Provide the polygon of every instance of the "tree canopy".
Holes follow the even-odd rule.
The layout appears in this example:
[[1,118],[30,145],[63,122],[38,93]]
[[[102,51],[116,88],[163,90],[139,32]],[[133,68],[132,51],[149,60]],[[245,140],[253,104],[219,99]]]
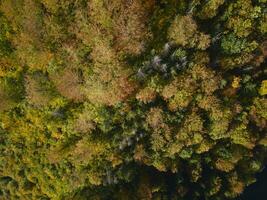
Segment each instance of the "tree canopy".
[[246,187],[256,181],[255,176],[267,165],[267,71],[266,67],[267,49],[267,0],[61,0],[0,0],[0,199],[11,200],[15,199],[44,200],[104,200],[108,199],[121,200],[218,200],[233,199],[242,194]]

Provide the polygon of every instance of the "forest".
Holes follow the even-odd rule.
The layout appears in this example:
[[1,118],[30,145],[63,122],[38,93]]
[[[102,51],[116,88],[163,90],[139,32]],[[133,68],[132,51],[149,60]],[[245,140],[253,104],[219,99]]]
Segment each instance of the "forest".
[[256,177],[267,164],[267,0],[0,0],[0,200],[224,200],[238,198],[248,186],[256,182]]

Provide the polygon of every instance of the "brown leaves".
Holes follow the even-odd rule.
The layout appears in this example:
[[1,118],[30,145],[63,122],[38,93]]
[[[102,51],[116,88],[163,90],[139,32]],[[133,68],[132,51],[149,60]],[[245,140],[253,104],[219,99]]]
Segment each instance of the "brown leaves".
[[215,161],[215,167],[219,170],[225,172],[229,172],[235,168],[233,167],[235,167],[233,163],[227,160],[220,159],[217,159],[216,163]]
[[131,74],[131,70],[127,69],[126,65],[118,59],[113,49],[109,47],[108,43],[102,43],[94,49],[93,48],[92,57],[94,64],[92,70],[94,71],[87,78],[86,85],[85,89],[87,98],[93,103],[98,103],[108,105],[114,105],[124,100],[135,90],[136,84],[128,78]]
[[253,120],[256,125],[262,130],[267,127],[267,100],[264,98],[255,98],[253,102],[253,104],[250,109],[250,112],[249,112],[251,120]]
[[134,152],[134,157],[135,161],[142,163],[148,164],[149,160],[149,157],[146,151],[145,152],[145,147],[141,144],[139,145],[137,145]]
[[1,104],[0,108],[0,112],[5,111],[11,108],[14,103],[8,94],[7,91],[5,91],[3,87],[2,89],[0,85],[0,106]]
[[28,101],[32,104],[36,106],[44,106],[48,104],[53,97],[47,86],[48,86],[49,82],[48,78],[41,74],[37,74],[33,75],[28,75],[25,77],[25,81],[26,97]]
[[79,115],[77,119],[75,120],[74,125],[74,130],[80,133],[89,133],[95,128],[95,124],[92,121],[90,116],[86,113],[81,113],[83,114]]
[[137,99],[140,101],[144,102],[145,104],[148,103],[153,102],[151,101],[155,100],[157,94],[155,90],[153,88],[147,87],[143,89],[142,89],[137,93],[136,98]]
[[164,123],[163,114],[163,110],[159,108],[151,108],[150,112],[148,113],[147,120],[148,124],[154,129],[160,128]]
[[51,78],[60,94],[65,97],[72,100],[77,102],[85,100],[84,99],[84,94],[82,91],[81,84],[82,80],[77,71],[70,69],[66,68],[68,69],[65,69],[61,72],[57,74],[53,74],[52,73]]
[[118,52],[122,52],[128,54],[140,54],[144,49],[144,45],[146,40],[147,40],[152,36],[148,29],[148,23],[149,17],[153,9],[155,2],[154,0],[150,0],[146,1],[142,0],[136,0],[134,1],[124,1],[120,2],[120,8],[115,9],[117,13],[114,18],[115,26],[115,43],[114,47]]
[[[102,78],[104,77],[94,75],[94,77],[93,77],[86,82],[86,87],[85,89],[87,98],[93,103],[95,103],[107,105],[114,105],[125,100],[134,90],[135,88],[132,82],[129,81],[127,77],[115,77],[108,82],[104,82]],[[105,75],[109,75],[111,74],[107,74]]]

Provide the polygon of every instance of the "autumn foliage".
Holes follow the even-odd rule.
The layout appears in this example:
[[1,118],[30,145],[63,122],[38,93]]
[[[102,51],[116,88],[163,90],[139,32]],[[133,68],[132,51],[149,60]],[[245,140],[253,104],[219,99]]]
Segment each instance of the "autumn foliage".
[[267,165],[267,98],[266,62],[267,52],[267,33],[266,0],[178,0],[1,0],[0,5],[0,199],[43,200],[82,200],[86,199],[99,200],[188,200],[218,200],[233,199],[242,194],[246,187],[256,181],[255,176]]

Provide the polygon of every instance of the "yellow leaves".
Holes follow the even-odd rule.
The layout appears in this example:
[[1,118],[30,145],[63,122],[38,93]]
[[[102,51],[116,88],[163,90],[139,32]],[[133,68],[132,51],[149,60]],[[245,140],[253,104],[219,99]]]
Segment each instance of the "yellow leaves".
[[228,28],[233,30],[236,35],[240,37],[246,37],[252,33],[253,29],[253,23],[254,25],[256,19],[261,15],[261,11],[260,7],[256,6],[253,6],[253,4],[251,0],[245,0],[247,1],[241,0],[237,0],[239,1],[234,2],[229,5],[228,10],[229,15],[227,23],[226,23]]
[[188,15],[186,16],[176,16],[168,31],[168,35],[169,39],[174,41],[178,44],[183,46],[187,46],[192,48],[195,47],[199,49],[204,50],[210,45],[210,36],[203,33],[197,30],[197,25],[192,16]]
[[206,79],[214,78],[215,74],[216,76],[215,72],[210,69],[204,65],[202,64],[195,64],[192,68],[190,72],[190,76],[195,80],[193,81],[200,80],[202,81]]
[[[215,18],[222,20],[227,27],[218,25],[208,28],[198,27],[198,23],[205,25],[208,21],[198,20],[213,18],[225,0],[209,0],[178,1],[174,0],[168,5],[166,0],[161,2],[163,6],[158,6],[155,0],[120,0],[116,1],[94,0],[84,1],[18,0],[19,7],[12,11],[15,0],[10,3],[6,0],[2,0],[4,5],[10,5],[9,20],[15,19],[16,38],[10,35],[14,47],[14,63],[8,60],[1,60],[0,76],[14,76],[12,66],[19,60],[26,76],[24,83],[26,94],[16,108],[4,115],[0,114],[4,140],[10,145],[4,158],[0,159],[7,167],[14,165],[10,174],[17,174],[26,164],[25,173],[34,174],[32,179],[40,195],[47,194],[48,198],[78,198],[85,193],[80,187],[85,187],[88,192],[93,189],[91,199],[102,199],[101,188],[107,181],[113,189],[129,190],[122,199],[131,199],[135,194],[137,199],[146,199],[169,198],[164,196],[166,190],[165,179],[171,172],[186,176],[188,180],[179,182],[175,190],[178,199],[191,189],[182,187],[193,182],[207,186],[205,191],[194,191],[192,198],[200,192],[208,198],[220,198],[228,188],[234,194],[239,194],[244,188],[238,178],[231,180],[229,188],[227,183],[229,176],[234,169],[243,173],[243,167],[253,156],[255,144],[267,147],[267,139],[260,134],[265,130],[267,123],[266,101],[264,97],[256,99],[250,107],[251,100],[242,99],[243,90],[237,90],[244,85],[244,89],[251,89],[254,79],[241,80],[242,74],[233,78],[229,83],[221,78],[236,71],[220,69],[219,65],[227,69],[238,67],[242,71],[242,65],[248,63],[254,65],[256,56],[260,55],[258,66],[264,63],[265,47],[257,53],[258,41],[253,39],[254,34],[248,38],[247,45],[241,41],[240,49],[230,51],[233,55],[221,53],[218,60],[210,51],[205,51],[211,43],[210,35],[200,30],[214,33],[214,47],[221,43],[220,36],[230,31],[235,32],[237,37],[249,34],[257,14],[250,18],[246,9],[251,7],[250,0],[246,0],[242,9],[242,0],[235,0],[239,5],[228,14],[226,9]],[[160,36],[168,31],[167,39],[174,40],[179,47],[173,47],[169,42],[172,52],[166,43],[162,58],[162,63],[167,65],[167,73],[162,67],[162,73],[150,76],[141,84],[135,82],[135,66],[141,64],[153,47],[156,53],[166,38]],[[164,176],[163,181],[152,183],[153,179],[141,177],[147,169],[160,177]],[[202,164],[211,169],[214,180],[211,184],[208,177],[201,177]],[[135,179],[129,160],[145,168]],[[0,110],[8,104],[2,100],[9,96],[0,88]],[[56,97],[51,99],[48,93],[49,88],[44,87],[48,81],[60,94],[52,90]],[[260,95],[267,95],[267,80],[263,80],[259,91]],[[136,180],[142,182],[136,187],[126,189],[121,183],[127,182],[131,184]],[[191,9],[192,15],[174,17],[175,12],[184,13]],[[265,26],[258,18],[254,29],[260,28],[264,30]],[[45,71],[43,79],[32,75],[37,71]],[[128,143],[128,148],[118,148],[121,141]],[[249,117],[243,121],[243,113],[251,111]],[[36,7],[40,7],[27,15],[27,9]],[[150,31],[154,31],[155,39],[146,45],[152,36]],[[241,153],[231,150],[232,146],[236,147]],[[79,193],[69,197],[77,188]],[[230,6],[233,2],[227,2],[224,7]],[[16,161],[21,161],[22,165],[17,166]],[[146,46],[148,51],[141,56]],[[254,125],[258,126],[253,133],[252,129]],[[157,8],[152,18],[153,8]],[[252,73],[248,68],[246,73]],[[225,87],[230,90],[224,92]],[[222,173],[216,174],[219,169]],[[249,119],[249,127],[246,123]]]
[[191,16],[176,16],[176,17],[171,25],[169,30],[168,35],[170,39],[175,41],[176,43],[180,45],[185,46],[190,42],[189,40],[193,38],[195,33],[197,32],[197,25],[196,23]]
[[[228,129],[229,124],[231,120],[232,115],[230,110],[224,108],[221,104],[220,100],[212,94],[219,88],[219,83],[222,77],[213,71],[202,65],[194,65],[191,70],[177,76],[172,82],[164,87],[161,94],[168,103],[168,107],[171,111],[175,111],[189,106],[194,96],[197,101],[198,107],[199,107],[209,112],[209,119],[211,120],[210,129],[208,132],[212,139],[216,140],[230,136],[226,133]],[[203,126],[204,120],[198,115],[196,110],[192,110],[192,115],[189,115],[181,129],[178,133],[178,141],[184,141],[187,146],[201,143],[204,138],[202,134],[203,134]],[[209,144],[208,146],[202,145],[200,152],[205,151],[205,150],[210,148]]]
[[88,173],[88,178],[90,183],[97,186],[102,184],[102,179],[101,175],[96,173],[97,172],[92,172]]
[[85,138],[76,143],[76,144],[74,148],[71,152],[69,152],[71,156],[71,160],[78,165],[81,165],[90,163],[94,157],[98,157],[99,158],[105,154],[108,150],[109,148],[109,144],[104,142],[95,141],[91,141]]
[[[216,116],[215,112],[220,108],[220,100],[214,95],[210,95],[208,96],[201,96],[198,98],[197,99],[198,107],[199,107],[207,111],[212,111]],[[218,114],[217,115],[218,117]]]
[[14,76],[14,77],[18,76],[21,71],[23,70],[23,66],[18,66],[17,61],[11,57],[1,57],[0,60],[0,78],[3,77]]
[[167,85],[163,88],[163,90],[161,94],[165,100],[167,100],[174,96],[176,94],[177,90],[177,86],[176,82],[173,81],[171,84]]
[[238,17],[232,17],[228,22],[228,28],[233,29],[234,29],[235,34],[240,37],[246,37],[251,33],[252,29],[252,23],[253,23],[251,19],[245,19]]
[[109,71],[110,74],[110,70],[117,70],[121,67],[117,56],[114,50],[109,46],[109,40],[108,42],[107,38],[101,38],[99,35],[97,38],[99,37],[99,40],[97,40],[97,43],[94,43],[94,47],[92,50],[91,55],[94,62],[96,66],[94,67],[94,71],[97,73],[106,72],[101,70],[100,68],[98,72],[98,68],[103,67],[102,65],[108,65],[104,67]]
[[113,168],[114,168],[122,164],[123,162],[123,160],[121,156],[115,153],[113,153],[109,156],[111,157],[106,158],[111,162]]
[[206,3],[205,4],[199,14],[201,19],[206,19],[214,17],[217,13],[218,8],[226,1],[224,0],[211,0]]
[[265,137],[261,139],[258,144],[263,146],[266,147],[267,147],[267,137]]
[[75,121],[73,127],[74,130],[81,133],[89,133],[95,128],[95,124],[93,123],[90,115],[87,114],[89,113],[84,113],[80,114],[78,118]]
[[216,177],[212,177],[211,181],[210,182],[212,183],[210,183],[212,187],[210,189],[208,192],[208,196],[212,196],[216,194],[221,190],[222,184],[222,179],[218,176]]
[[164,123],[163,114],[163,110],[160,108],[151,108],[150,112],[148,113],[147,120],[148,124],[154,129],[160,128],[163,124]]
[[14,142],[22,140],[22,139],[28,144],[36,143],[37,142],[41,144],[45,143],[47,138],[46,137],[44,133],[45,129],[43,117],[36,111],[30,110],[32,111],[27,111],[26,116],[23,117],[25,118],[15,118],[11,117],[7,118],[7,117],[3,118],[3,126],[11,133],[10,136],[11,140]]
[[137,93],[136,98],[136,99],[145,103],[145,104],[148,103],[152,102],[156,97],[157,93],[156,92],[153,88],[149,87],[144,87],[146,88],[142,89]]
[[162,161],[157,160],[153,162],[152,165],[158,170],[162,172],[166,172],[167,170],[166,165],[167,164]]
[[198,37],[197,48],[201,50],[205,50],[206,49],[210,46],[211,40],[210,36],[201,32],[200,32]]
[[185,90],[179,90],[181,91],[177,91],[173,98],[170,100],[168,105],[169,109],[173,111],[187,107],[191,101],[193,97],[192,94],[193,96],[193,94]]
[[202,142],[203,138],[202,134],[204,133],[204,128],[203,124],[204,122],[200,115],[197,114],[197,110],[195,110],[193,109],[192,113],[187,116],[181,128],[176,134],[176,139],[179,141],[183,141],[186,146],[190,146],[192,145],[199,144]]
[[190,142],[188,143],[191,145],[199,144],[202,143],[203,139],[203,137],[201,133],[194,133],[193,137],[192,137]]
[[232,140],[234,144],[239,144],[249,149],[253,149],[255,145],[255,140],[257,139],[252,137],[250,132],[248,131],[246,125],[244,124],[242,124],[232,129],[229,133],[230,137]]
[[229,191],[228,191],[225,193],[226,197],[233,198],[237,197],[238,196],[244,191],[245,185],[243,181],[239,179],[238,175],[235,171],[234,173],[230,174],[230,177],[228,177],[229,187]]
[[199,166],[194,166],[194,168],[190,170],[190,177],[191,181],[196,183],[202,176],[202,168]]
[[55,138],[57,140],[64,138],[63,137],[62,133],[58,132],[52,132],[51,135],[51,137]]
[[148,164],[149,157],[148,156],[143,145],[142,144],[138,144],[135,149],[134,153],[134,157],[135,161],[142,163]]
[[254,57],[251,53],[247,53],[245,52],[236,56],[226,57],[225,57],[220,60],[220,65],[225,69],[231,69],[237,66],[241,66],[246,64],[250,62],[253,58]]
[[21,64],[21,65],[25,65],[29,66],[32,71],[39,70],[46,72],[48,64],[53,58],[53,54],[50,52],[46,50],[41,51],[36,49],[32,46],[27,43],[30,41],[25,41],[26,39],[22,37],[21,37],[19,42],[18,40],[18,43],[19,45],[16,52],[17,56],[18,57]]
[[198,116],[196,109],[191,114],[186,117],[188,118],[186,118],[183,126],[185,127],[188,133],[197,132],[201,132],[203,129],[203,121],[199,114]]
[[207,152],[213,147],[214,143],[215,142],[210,141],[212,140],[204,139],[199,145],[197,149],[196,148],[196,153],[200,154],[203,153]]
[[256,125],[262,129],[267,126],[267,100],[264,98],[255,98],[251,107],[250,112],[250,116],[253,121],[255,121]]
[[126,67],[124,63],[120,61],[115,52],[109,45],[108,42],[100,41],[100,44],[98,44],[93,48],[92,57],[94,64],[92,67],[93,73],[86,77],[87,81],[86,81],[84,90],[88,99],[93,103],[97,103],[107,105],[114,105],[122,101],[130,95],[134,91],[136,87],[136,83],[135,83],[128,78],[132,72],[128,69]]
[[261,86],[259,90],[259,94],[262,95],[262,96],[267,94],[267,80],[263,80],[261,84]]
[[166,101],[167,99],[169,109],[173,111],[183,108],[187,107],[191,101],[193,97],[194,91],[196,88],[196,82],[191,78],[189,74],[185,74],[178,77],[169,84],[164,87],[161,94]]
[[168,156],[173,157],[177,154],[183,149],[184,145],[184,143],[182,142],[177,141],[170,143],[168,146],[166,152],[167,150]]
[[157,152],[165,151],[164,150],[165,147],[166,149],[166,145],[171,141],[171,129],[164,121],[164,114],[162,109],[158,107],[154,107],[156,108],[151,108],[148,114],[147,115],[146,121],[148,124],[152,129],[151,137],[151,141],[152,149]]
[[110,29],[114,26],[113,25],[111,18],[111,14],[107,9],[104,1],[100,0],[91,0],[88,6],[89,13],[92,20],[95,24],[98,24],[104,28],[109,29]]
[[219,170],[225,172],[229,172],[235,168],[233,167],[235,167],[233,163],[227,160],[220,159],[217,159],[216,163],[215,161],[215,167]]
[[231,187],[233,194],[233,196],[237,197],[238,196],[243,192],[245,187],[244,183],[240,180],[241,181],[237,181],[233,183],[232,182],[232,187]]
[[234,77],[233,81],[232,82],[232,87],[235,88],[239,88],[240,87],[240,83],[241,79],[240,77]]
[[231,111],[227,109],[223,109],[222,107],[219,107],[212,110],[210,118],[212,121],[212,123],[210,129],[209,134],[213,140],[216,140],[229,137],[229,135],[228,133],[226,134],[227,131],[230,123],[232,119],[232,115]]
[[265,119],[267,119],[267,99],[265,98],[255,98],[253,102],[254,105],[251,107],[257,109],[255,110],[259,117],[261,117]]
[[58,8],[59,7],[57,1],[53,0],[41,0],[41,1],[44,5],[44,6],[50,10],[50,11],[55,12]]

